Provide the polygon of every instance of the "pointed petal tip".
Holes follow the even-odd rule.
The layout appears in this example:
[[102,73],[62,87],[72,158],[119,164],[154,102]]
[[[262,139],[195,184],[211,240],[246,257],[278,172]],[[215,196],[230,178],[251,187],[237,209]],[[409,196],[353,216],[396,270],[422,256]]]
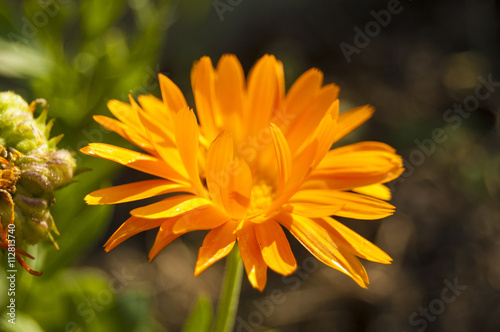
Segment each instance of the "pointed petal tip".
[[255,275],[250,276],[249,274],[248,279],[249,281],[253,288],[254,288],[262,292],[264,291],[266,285],[266,281],[262,282],[258,283],[260,282],[256,279]]
[[154,253],[152,248],[148,255],[148,259],[150,263],[153,261],[153,260],[161,250],[155,250]]
[[120,240],[120,238],[114,238],[112,235],[103,246],[104,247],[104,251],[107,253],[114,249],[115,248],[125,240]]
[[90,147],[91,146],[86,146],[82,148],[79,151],[82,153],[89,155],[93,155],[95,154]]
[[211,266],[211,264],[200,264],[198,260],[195,267],[194,274],[192,274],[196,277],[198,276]]
[[89,194],[84,197],[84,201],[85,201],[87,205],[99,205],[100,197],[91,196],[91,194]]
[[204,270],[202,269],[197,266],[196,265],[195,270],[193,274],[195,278],[196,277],[200,275]]
[[348,274],[348,276],[352,278],[359,286],[365,289],[368,289],[367,284],[369,284],[369,280],[367,275],[366,273],[363,275],[352,275]]
[[115,242],[112,238],[109,238],[103,246],[104,247],[104,251],[107,252],[111,251],[114,247],[116,247],[117,246],[112,244]]

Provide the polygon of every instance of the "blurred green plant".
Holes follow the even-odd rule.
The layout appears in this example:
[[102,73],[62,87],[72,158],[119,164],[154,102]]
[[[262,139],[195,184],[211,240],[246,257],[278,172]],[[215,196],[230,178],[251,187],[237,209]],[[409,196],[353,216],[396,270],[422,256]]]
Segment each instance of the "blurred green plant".
[[[169,1],[137,0],[100,1],[96,0],[76,1],[58,0],[0,2],[0,70],[0,90],[14,90],[29,101],[41,96],[49,102],[49,116],[56,119],[53,129],[55,135],[64,133],[64,137],[58,146],[75,152],[90,142],[113,142],[119,138],[93,124],[92,115],[108,113],[105,106],[108,99],[127,99],[127,92],[144,94],[156,92],[159,50],[164,42],[167,29],[172,20]],[[61,235],[58,240],[60,252],[56,253],[47,245],[38,245],[27,250],[37,257],[31,267],[44,270],[44,275],[34,280],[27,273],[18,272],[16,296],[18,325],[0,328],[9,331],[112,331],[118,326],[120,331],[155,331],[140,324],[125,324],[127,318],[150,317],[144,312],[150,299],[144,294],[113,295],[113,300],[102,309],[113,313],[122,310],[120,315],[97,315],[95,320],[86,322],[78,307],[88,294],[97,295],[107,277],[66,268],[97,241],[107,226],[111,210],[107,206],[87,209],[83,199],[84,195],[99,186],[108,186],[117,168],[95,158],[84,158],[78,153],[76,157],[78,167],[93,169],[78,176],[78,182],[59,191],[56,195],[57,202],[51,210]],[[0,285],[0,305],[5,309],[7,288],[4,277]],[[73,275],[75,287],[61,287],[61,276]],[[145,304],[141,309],[130,307],[132,303]],[[77,322],[74,328],[66,324],[72,321]],[[50,302],[45,305],[39,304],[45,300]],[[46,313],[51,308],[51,314]]]

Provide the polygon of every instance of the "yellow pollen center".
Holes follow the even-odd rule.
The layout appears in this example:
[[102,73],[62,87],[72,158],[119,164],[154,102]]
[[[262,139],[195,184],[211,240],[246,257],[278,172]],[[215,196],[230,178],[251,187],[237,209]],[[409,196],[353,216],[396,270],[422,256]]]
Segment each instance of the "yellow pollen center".
[[254,185],[251,192],[250,203],[247,212],[247,216],[250,217],[260,214],[265,213],[272,202],[274,198],[274,188],[271,186],[263,182]]

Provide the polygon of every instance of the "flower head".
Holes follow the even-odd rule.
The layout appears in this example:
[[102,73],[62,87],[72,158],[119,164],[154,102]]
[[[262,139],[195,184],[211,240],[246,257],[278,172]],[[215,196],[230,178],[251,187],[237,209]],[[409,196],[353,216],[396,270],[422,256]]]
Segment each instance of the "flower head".
[[163,101],[151,96],[139,96],[137,102],[130,97],[130,104],[114,100],[107,104],[116,119],[95,115],[96,121],[130,141],[145,152],[137,152],[106,144],[92,143],[82,149],[83,153],[114,161],[158,178],[94,191],[85,198],[88,204],[114,204],[142,199],[158,195],[178,193],[155,203],[131,210],[131,215],[104,245],[107,252],[138,232],[160,227],[148,258],[153,259],[164,247],[183,234],[197,230],[209,230],[199,251],[195,271],[197,275],[230,252],[237,241],[248,278],[254,287],[262,290],[266,283],[267,267],[285,276],[293,273],[297,265],[284,231],[283,226],[320,261],[350,276],[362,287],[368,282],[366,271],[356,256],[379,263],[390,263],[391,258],[379,248],[331,217],[338,216],[359,219],[378,219],[391,215],[395,208],[384,200],[390,199],[390,191],[383,183],[393,180],[402,172],[402,160],[389,145],[376,142],[364,142],[329,150],[333,144],[367,120],[373,113],[372,107],[364,106],[339,114],[338,87],[333,84],[322,85],[323,75],[318,69],[311,69],[301,75],[285,95],[283,64],[271,55],[265,55],[254,65],[246,80],[241,65],[234,55],[224,55],[214,69],[210,58],[204,57],[194,64],[191,75],[197,117],[176,85],[167,77],[159,75]]
[[46,106],[46,100],[38,99],[29,104],[18,95],[12,92],[0,92],[0,247],[14,253],[17,260],[28,272],[34,275],[38,275],[42,273],[30,269],[21,255],[34,259],[19,247],[24,243],[35,244],[43,240],[49,240],[57,250],[60,250],[52,233],[59,235],[49,208],[55,203],[54,191],[71,183],[76,164],[71,152],[55,147],[63,135],[50,138],[50,131],[54,120],[46,122],[48,109],[44,109],[37,119],[33,117],[36,105],[40,103]]

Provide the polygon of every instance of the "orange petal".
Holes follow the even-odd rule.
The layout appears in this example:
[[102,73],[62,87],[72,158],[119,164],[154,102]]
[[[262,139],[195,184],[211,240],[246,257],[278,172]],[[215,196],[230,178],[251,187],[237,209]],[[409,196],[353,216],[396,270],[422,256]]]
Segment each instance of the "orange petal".
[[300,187],[307,176],[312,169],[314,158],[317,153],[317,142],[313,142],[308,146],[294,159],[293,163],[293,167],[289,181],[286,184],[285,189],[281,195],[277,195],[277,197],[270,206],[268,210],[269,212],[273,212],[277,210],[290,199]]
[[222,122],[220,111],[216,102],[215,101],[215,87],[214,89],[215,75],[213,66],[209,57],[204,56],[196,63],[195,63],[191,72],[191,83],[196,105],[196,109],[202,130],[202,132],[210,142],[219,134],[219,126]]
[[205,237],[202,245],[199,250],[195,271],[195,276],[200,274],[214,263],[227,255],[233,249],[236,239],[236,222],[228,221],[222,225],[211,230]]
[[141,124],[139,120],[138,113],[138,109],[133,107],[133,105],[128,104],[124,102],[117,100],[110,100],[107,104],[108,108],[112,114],[126,126],[135,130],[140,133],[144,133],[144,129]]
[[336,119],[338,115],[339,103],[338,99],[332,103],[326,114],[316,128],[314,132],[303,144],[295,153],[294,151],[294,156],[299,155],[304,149],[312,144],[316,144],[317,147],[315,156],[314,157],[314,161],[311,167],[314,169],[323,159],[330,149],[333,143],[336,134],[335,133],[337,126]]
[[387,144],[381,142],[371,141],[364,141],[360,142],[351,144],[336,148],[328,152],[330,158],[335,156],[340,155],[346,154],[351,152],[370,151],[379,151],[391,153],[396,153],[395,149]]
[[167,220],[165,219],[146,219],[132,216],[124,222],[114,233],[108,240],[105,244],[105,251],[108,252],[130,237],[144,231],[158,227]]
[[[181,157],[177,148],[173,125],[173,120],[167,120],[163,119],[158,115],[151,115],[141,111],[140,118],[144,126],[148,129],[147,133],[149,141],[151,142],[156,152],[163,160],[168,161],[169,166],[175,171],[176,176],[171,178],[174,180],[178,180],[186,182],[191,182],[188,174],[181,159]],[[172,123],[172,125],[166,125],[170,123]]]
[[158,75],[162,97],[163,101],[168,108],[175,113],[180,110],[188,107],[187,103],[180,89],[165,75],[160,74]]
[[330,149],[333,143],[335,135],[334,133],[337,127],[337,124],[335,114],[338,114],[339,105],[338,100],[333,103],[331,109],[330,108],[331,113],[328,113],[319,124],[317,129],[313,136],[318,142],[318,147],[313,166],[314,169],[318,165]]
[[287,184],[291,174],[292,163],[290,151],[286,140],[281,131],[275,124],[271,123],[271,131],[275,150],[276,158],[278,166],[278,195],[281,195],[285,188],[286,183]]
[[162,223],[155,239],[153,246],[148,255],[150,261],[165,247],[177,238],[183,234],[181,233],[173,233],[173,228],[178,218],[172,218],[168,219]]
[[302,190],[296,193],[291,200],[291,202],[308,200],[317,202],[319,204],[336,204],[341,205],[341,209],[335,212],[334,215],[350,218],[368,220],[373,220],[383,218],[393,214],[395,209],[393,205],[381,200],[367,196],[354,193],[334,190],[319,190]]
[[376,198],[384,200],[390,200],[392,195],[390,189],[386,186],[382,184],[374,184],[376,185],[372,185],[361,187],[359,187],[352,189],[355,192],[366,195]]
[[177,180],[182,178],[179,174],[172,169],[170,165],[159,159],[149,155],[103,143],[91,143],[80,150],[81,152],[91,156],[96,156],[119,163],[126,166],[140,171],[146,173],[168,179],[173,179]]
[[[137,98],[140,105],[143,111],[149,114],[159,115],[163,118],[172,118],[173,113],[165,104],[162,100],[153,95],[149,94],[147,95],[139,95]],[[166,125],[168,124],[163,124]]]
[[198,169],[198,161],[199,133],[199,129],[195,115],[193,111],[186,108],[178,111],[174,119],[175,125],[175,134],[177,147],[183,163],[190,179],[200,195],[204,194],[205,190],[201,182]]
[[297,268],[297,264],[285,234],[279,224],[271,220],[267,222],[258,224],[255,227],[256,238],[259,244],[264,261],[268,266],[276,272],[286,276],[294,272]]
[[248,107],[245,111],[245,122],[249,129],[247,134],[253,135],[268,127],[276,101],[276,97],[278,90],[278,85],[276,71],[276,60],[274,56],[270,55],[264,55],[254,66],[249,73],[248,82]]
[[352,255],[348,250],[337,244],[331,234],[325,229],[309,218],[303,217],[297,215],[281,214],[274,218],[289,230],[293,236],[297,238],[314,256],[327,265],[336,269],[348,275],[362,287],[366,288],[365,282],[368,282],[366,271],[357,258]]
[[253,287],[263,291],[267,281],[267,266],[264,260],[258,243],[256,237],[254,226],[248,223],[246,226],[238,230],[237,235],[239,249],[248,278]]
[[217,74],[215,80],[215,94],[222,117],[222,125],[223,127],[236,133],[241,131],[244,102],[245,81],[242,67],[235,55],[223,55],[218,62],[217,67]]
[[188,187],[168,180],[148,180],[101,189],[88,194],[85,198],[86,203],[90,205],[111,204],[115,204],[139,200],[159,195],[175,192],[188,192],[192,190]]
[[351,132],[362,124],[366,121],[372,116],[374,112],[374,108],[369,105],[364,105],[344,112],[339,115],[338,123],[338,127],[336,136],[335,141],[339,140]]
[[338,111],[338,99],[337,99],[339,88],[332,83],[321,88],[307,106],[304,112],[298,114],[291,124],[286,136],[290,146],[291,151],[297,150],[316,130],[319,124],[331,108],[333,103],[336,102]]
[[330,230],[337,233],[335,240],[348,249],[352,254],[368,260],[385,264],[390,264],[392,260],[391,257],[375,245],[333,218],[321,218],[326,222],[334,229]]
[[144,150],[150,153],[152,153],[154,150],[150,142],[139,133],[120,122],[114,119],[99,115],[92,116],[95,121],[108,130],[113,131],[132,143]]
[[169,114],[169,111],[159,112],[153,112],[149,107],[148,110],[149,112],[140,112],[139,115],[140,120],[143,126],[148,129],[146,133],[147,137],[154,143],[159,144],[163,147],[172,147],[176,148],[175,140],[174,127],[174,123],[172,114]]
[[[286,113],[289,114],[292,121],[289,126],[289,130],[300,125],[299,118],[305,117],[309,116],[305,111],[311,104],[314,98],[320,89],[323,81],[323,73],[315,68],[311,68],[300,76],[292,85],[287,94],[285,102],[286,108]],[[283,130],[288,138],[288,129]]]
[[158,128],[161,130],[163,136],[167,136],[167,140],[171,142],[171,146],[175,147],[174,124],[173,118],[176,113],[168,108],[163,101],[151,95],[138,95],[138,100],[143,109],[143,112],[139,112],[139,116],[144,128],[149,129],[146,131],[152,131],[151,127]]
[[134,216],[152,219],[161,218],[168,218],[183,214],[198,207],[212,204],[211,200],[191,195],[185,195],[183,194],[170,197],[159,202],[135,209],[130,212]]
[[296,201],[290,202],[289,206],[293,207],[293,213],[306,217],[314,218],[321,217],[330,216],[335,214],[343,208],[341,204],[326,203],[328,204],[319,204],[312,199],[309,201]]
[[229,167],[233,161],[234,152],[233,149],[233,141],[231,135],[225,131],[220,133],[210,146],[207,152],[206,159],[206,175],[207,187],[211,197],[215,204],[221,208],[225,207],[222,200],[222,192],[223,188],[227,188],[229,185],[231,168]]
[[326,180],[329,188],[342,190],[365,186],[380,183],[388,182],[401,174],[403,167],[402,158],[394,153],[375,149],[367,148],[354,151],[350,151],[346,149],[340,152],[336,149],[329,151],[325,157],[311,174],[311,179],[321,179]]
[[243,158],[236,158],[234,161],[229,173],[229,181],[228,185],[222,188],[222,201],[226,211],[235,219],[241,219],[244,217],[250,202],[253,183],[251,170]]
[[216,228],[228,221],[230,218],[222,211],[216,207],[212,205],[203,205],[205,206],[200,206],[192,210],[181,216],[174,226],[173,231],[175,233],[184,233],[197,230],[203,230]]
[[275,109],[278,110],[284,102],[285,92],[285,86],[284,69],[282,61],[276,60],[275,65],[276,74],[277,80],[277,92],[276,96]]

